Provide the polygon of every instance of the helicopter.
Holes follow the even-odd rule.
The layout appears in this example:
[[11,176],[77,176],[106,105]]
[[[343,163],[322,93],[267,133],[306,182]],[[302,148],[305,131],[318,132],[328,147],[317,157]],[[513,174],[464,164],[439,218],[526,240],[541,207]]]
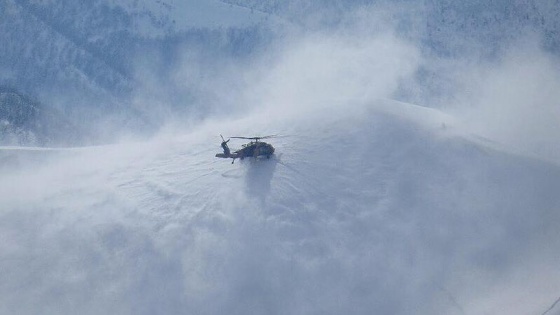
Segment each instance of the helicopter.
[[[275,150],[272,145],[259,140],[276,137],[273,135],[258,137],[231,137],[226,141],[221,134],[222,141],[221,146],[224,152],[216,154],[215,156],[221,158],[232,158],[232,165],[237,157],[241,160],[247,157],[253,157],[256,159],[260,157],[266,157],[268,160],[273,154]],[[232,138],[238,139],[242,139],[251,140],[248,144],[243,144],[241,149],[237,150],[232,153],[227,144]]]

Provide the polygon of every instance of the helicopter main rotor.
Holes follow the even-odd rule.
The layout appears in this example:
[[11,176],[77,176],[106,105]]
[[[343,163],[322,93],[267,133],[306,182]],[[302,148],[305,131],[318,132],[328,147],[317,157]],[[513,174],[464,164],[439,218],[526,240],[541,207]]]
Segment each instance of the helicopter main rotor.
[[234,138],[239,139],[254,140],[256,142],[262,139],[264,139],[273,138],[277,136],[275,135],[267,135],[269,136],[253,137],[241,137],[235,136],[230,138]]

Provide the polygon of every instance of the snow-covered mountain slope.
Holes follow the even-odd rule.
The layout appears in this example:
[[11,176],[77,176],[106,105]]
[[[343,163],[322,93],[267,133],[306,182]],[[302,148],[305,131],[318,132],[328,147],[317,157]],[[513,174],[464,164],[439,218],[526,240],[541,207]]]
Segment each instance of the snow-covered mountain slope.
[[[27,158],[0,177],[0,313],[169,314],[510,314],[540,313],[548,308],[560,293],[557,249],[559,244],[560,167],[499,150],[473,140],[450,116],[428,109],[391,101],[379,101],[365,105],[356,105],[308,111],[263,109],[234,121],[210,121],[178,136],[162,136],[147,142],[63,150],[36,151],[0,150],[0,154],[17,164],[19,153]],[[213,157],[220,150],[218,133],[231,136],[256,133],[284,135],[270,141],[276,148],[276,156],[269,160],[231,162]],[[242,143],[230,141],[232,149]]]
[[121,1],[109,0],[108,3],[117,8],[124,9],[133,20],[133,31],[144,37],[159,37],[172,35],[192,29],[197,29],[209,28],[214,29],[235,27],[242,28],[262,23],[273,16],[264,13],[240,6],[225,3],[218,0],[212,0],[208,1],[200,0],[192,0],[184,1],[168,0],[164,1],[144,0],[140,1],[136,0]]
[[15,90],[0,86],[0,142],[4,145],[41,145],[43,146],[64,144],[69,145],[76,145],[84,134],[79,128],[73,125],[70,121],[63,119],[62,114]]
[[[116,121],[114,129],[156,129],[161,125],[160,113],[185,111],[206,102],[208,91],[199,89],[200,77],[220,76],[223,69],[235,65],[241,70],[265,54],[274,54],[284,49],[289,49],[293,39],[309,33],[327,33],[341,31],[346,34],[388,32],[410,41],[427,61],[420,66],[415,77],[407,78],[408,87],[401,87],[401,94],[397,98],[435,107],[458,98],[456,89],[464,90],[461,80],[465,71],[458,64],[477,64],[501,58],[503,52],[514,49],[511,45],[528,34],[537,38],[527,46],[540,46],[557,56],[560,7],[556,1],[497,1],[490,4],[480,0],[464,2],[449,1],[333,0],[280,1],[276,0],[184,0],[96,0],[86,1],[64,0],[7,0],[0,3],[0,84],[33,96],[48,107],[54,107],[75,124],[97,132],[106,121]],[[157,108],[162,103],[163,110],[150,111],[145,108]],[[148,104],[138,104],[146,98],[150,98]],[[177,80],[186,77],[185,73],[191,76],[190,80]],[[119,133],[112,129],[107,134]]]
[[89,1],[58,1],[8,0],[0,4],[0,40],[3,44],[0,48],[0,84],[14,88],[64,112],[72,120],[83,123],[98,122],[110,116],[126,116],[141,121],[147,114],[137,112],[132,103],[131,94],[143,88],[144,78],[139,75],[148,72],[157,82],[172,76],[170,68],[175,67],[180,55],[188,51],[194,54],[199,53],[215,61],[242,52],[247,53],[260,38],[256,25],[267,24],[268,15],[217,1],[120,1],[101,0]]

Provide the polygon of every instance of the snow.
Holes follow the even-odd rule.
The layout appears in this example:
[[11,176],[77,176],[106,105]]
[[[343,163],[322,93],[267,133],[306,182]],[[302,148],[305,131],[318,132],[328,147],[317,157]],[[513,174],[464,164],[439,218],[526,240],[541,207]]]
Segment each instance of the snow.
[[[164,70],[155,62],[138,62],[136,68],[146,82],[133,97],[147,117],[191,105],[195,125],[188,130],[171,128],[148,140],[93,147],[69,148],[0,147],[0,314],[445,314],[558,314],[556,303],[560,292],[559,260],[560,182],[557,106],[559,81],[557,57],[541,49],[538,39],[502,47],[493,60],[461,59],[432,60],[423,44],[399,33],[397,17],[374,6],[347,13],[338,26],[321,27],[321,12],[291,29],[272,28],[281,35],[243,59],[215,60],[215,51],[200,51],[209,58],[199,58],[186,46],[163,57],[170,69]],[[266,14],[212,0],[164,1],[132,0],[106,0],[131,16],[133,35],[171,40],[199,28],[246,27],[275,20]],[[213,157],[221,150],[219,133],[228,136],[280,135],[270,141],[277,149],[271,160],[230,161]],[[461,27],[434,22],[444,47],[458,47],[467,56],[495,37],[469,40],[482,29],[494,34],[482,19]],[[416,95],[426,104],[454,109],[444,112],[390,99]],[[429,92],[431,71],[437,72],[436,93]],[[486,4],[470,5],[465,21]],[[427,22],[420,16],[417,22],[405,19],[410,28]],[[498,30],[509,30],[509,24],[497,19]],[[185,116],[176,115],[174,123],[185,125]],[[230,148],[239,148],[243,142],[232,138]],[[50,92],[63,99],[68,90]],[[426,14],[413,9],[409,16]],[[155,59],[152,53],[139,58]],[[524,27],[521,23],[510,34]]]
[[193,29],[209,28],[214,29],[236,27],[241,28],[246,27],[264,22],[269,19],[276,20],[267,14],[242,7],[224,3],[217,0],[190,0],[184,1],[168,0],[164,1],[154,0],[136,0],[120,1],[113,0],[108,3],[125,9],[133,18],[135,25],[134,30],[142,35],[146,37],[160,37],[171,31],[179,33]]
[[[0,284],[0,313],[33,314],[37,313],[200,314],[375,314],[528,314],[546,310],[560,293],[558,243],[560,167],[505,151],[488,143],[482,145],[448,114],[388,99],[347,107],[332,107],[315,115],[283,114],[267,120],[271,112],[263,109],[233,121],[213,120],[182,134],[163,134],[149,141],[67,150],[44,150],[0,148],[0,159],[9,154],[35,154],[34,159],[23,159],[0,177]],[[276,156],[269,160],[231,162],[213,156],[221,151],[219,133],[229,136],[250,135],[283,134],[270,141],[276,148]],[[232,138],[231,149],[243,144]]]

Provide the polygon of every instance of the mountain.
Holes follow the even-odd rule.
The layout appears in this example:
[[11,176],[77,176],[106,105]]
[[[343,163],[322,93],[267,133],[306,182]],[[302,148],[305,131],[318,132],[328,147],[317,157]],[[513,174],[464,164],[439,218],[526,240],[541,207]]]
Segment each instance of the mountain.
[[[364,29],[393,31],[417,44],[425,58],[436,60],[418,69],[416,93],[403,93],[402,99],[432,107],[436,106],[429,96],[449,93],[450,85],[461,85],[453,78],[457,75],[446,69],[442,71],[440,64],[462,62],[480,63],[492,58],[497,59],[511,47],[511,43],[529,34],[540,37],[534,42],[557,55],[560,6],[554,1],[497,1],[490,4],[480,0],[461,3],[450,1],[372,1],[308,0],[304,1],[202,0],[177,1],[133,0],[120,1],[108,0],[81,1],[59,0],[40,1],[30,0],[8,0],[1,3],[0,40],[5,44],[0,47],[0,84],[34,97],[47,106],[65,114],[65,118],[91,130],[90,138],[100,138],[96,142],[110,142],[112,134],[133,133],[140,129],[159,130],[169,118],[181,115],[185,121],[193,115],[191,110],[212,101],[209,91],[201,89],[199,77],[221,77],[223,68],[246,64],[278,49],[277,44],[307,32],[335,31],[353,23],[365,25]],[[193,77],[189,81],[177,74],[177,68]]]
[[528,35],[534,35],[539,36],[543,47],[558,54],[560,46],[559,38],[560,28],[558,21],[560,14],[560,6],[557,1],[529,1],[525,0],[507,1],[495,1],[491,2],[479,0],[465,2],[447,1],[426,1],[426,34],[424,39],[430,48],[444,55],[476,55],[483,54],[495,57],[509,47],[507,45]]
[[[291,109],[263,108],[235,120],[210,120],[187,132],[164,134],[147,142],[58,150],[30,150],[3,148],[0,153],[23,157],[19,166],[0,177],[0,232],[4,241],[0,252],[0,313],[32,314],[37,313],[195,314],[342,314],[426,314],[517,314],[538,313],[547,309],[560,293],[557,250],[558,243],[560,167],[498,146],[468,133],[454,118],[439,111],[382,99],[375,102],[328,107],[321,111],[296,107]],[[279,137],[269,140],[276,148],[276,156],[270,160],[231,162],[213,157],[220,149],[218,131],[230,136],[251,135],[258,130],[263,134],[280,133]],[[232,139],[230,148],[243,144]]]
[[26,145],[37,146],[60,145],[75,145],[83,141],[86,134],[85,130],[82,130],[69,121],[64,119],[62,114],[53,109],[49,108],[28,96],[22,94],[15,90],[5,87],[0,86],[0,143],[7,145]]
[[[560,273],[558,269],[560,182],[558,128],[560,79],[558,57],[558,1],[396,1],[111,0],[7,0],[0,3],[0,141],[0,314],[264,314],[558,314]],[[270,141],[277,149],[271,160],[231,162],[213,157],[220,149],[220,136],[279,135]],[[230,148],[239,148],[244,142],[231,139]]]
[[[3,17],[0,21],[0,40],[4,43],[0,48],[0,84],[17,90],[26,95],[32,95],[48,107],[65,113],[67,119],[80,123],[88,129],[96,130],[108,121],[115,121],[113,128],[129,125],[128,119],[136,121],[146,130],[160,123],[153,112],[137,106],[133,98],[147,87],[143,74],[147,68],[151,76],[164,84],[174,85],[168,79],[185,50],[216,60],[220,58],[247,55],[259,40],[262,32],[256,29],[256,25],[265,21],[267,16],[216,1],[167,1],[133,1],[117,2],[105,0],[85,1],[54,1],[8,0],[0,4]],[[179,104],[165,104],[168,108],[182,110],[192,105],[189,100],[191,92],[188,87],[174,93],[184,95]],[[109,142],[106,138],[99,141]]]
[[11,80],[22,88],[54,88],[66,83],[78,87],[96,95],[103,92],[118,96],[130,91],[134,86],[133,62],[137,54],[144,54],[155,50],[164,53],[163,49],[178,36],[187,40],[191,37],[197,37],[197,42],[189,41],[192,46],[203,46],[215,40],[213,33],[222,29],[250,27],[261,22],[266,18],[263,14],[246,12],[236,7],[230,8],[221,2],[195,1],[168,2],[156,1],[125,1],[115,2],[107,0],[83,1],[51,1],[9,0],[4,5],[5,17],[0,25],[2,39],[7,45],[2,46],[2,67],[6,69],[3,80]]

